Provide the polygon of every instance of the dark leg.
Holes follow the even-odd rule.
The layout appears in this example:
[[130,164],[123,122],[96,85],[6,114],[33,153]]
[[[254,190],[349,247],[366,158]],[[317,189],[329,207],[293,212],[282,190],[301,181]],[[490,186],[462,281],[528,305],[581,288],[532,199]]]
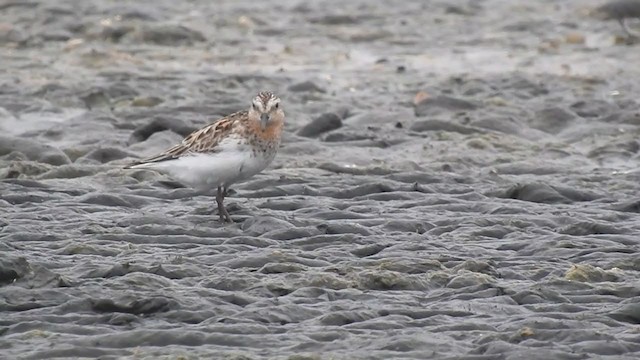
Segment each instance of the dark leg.
[[224,191],[222,186],[218,186],[217,191],[216,197],[216,201],[218,206],[218,210],[221,223],[222,222],[233,222],[233,221],[230,216],[223,204],[224,199],[226,195],[226,188],[225,186]]

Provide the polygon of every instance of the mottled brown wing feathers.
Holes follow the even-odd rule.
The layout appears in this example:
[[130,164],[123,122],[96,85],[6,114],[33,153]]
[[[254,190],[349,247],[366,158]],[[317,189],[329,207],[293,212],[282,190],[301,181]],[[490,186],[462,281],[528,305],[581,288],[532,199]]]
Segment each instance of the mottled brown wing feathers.
[[147,158],[143,159],[128,166],[129,167],[142,164],[172,160],[189,153],[209,153],[216,152],[219,142],[230,133],[237,122],[246,116],[246,111],[242,111],[230,115],[200,129],[195,131],[183,139],[183,141],[160,154]]

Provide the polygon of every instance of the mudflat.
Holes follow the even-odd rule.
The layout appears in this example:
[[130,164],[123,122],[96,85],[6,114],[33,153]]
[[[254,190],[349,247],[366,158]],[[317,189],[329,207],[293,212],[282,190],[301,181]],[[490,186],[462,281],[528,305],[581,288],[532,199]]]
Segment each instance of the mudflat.
[[[640,142],[640,47],[615,40],[622,32],[616,21],[599,21],[588,13],[603,2],[579,0],[522,2],[506,0],[464,1],[166,1],[2,1],[0,12],[0,359],[563,359],[637,359],[640,352],[640,236]],[[259,90],[271,90],[280,97],[288,120],[280,154],[267,171],[235,187],[225,202],[235,224],[219,223],[214,199],[155,172],[122,170],[127,162],[162,151],[192,131],[220,117],[248,107]]]

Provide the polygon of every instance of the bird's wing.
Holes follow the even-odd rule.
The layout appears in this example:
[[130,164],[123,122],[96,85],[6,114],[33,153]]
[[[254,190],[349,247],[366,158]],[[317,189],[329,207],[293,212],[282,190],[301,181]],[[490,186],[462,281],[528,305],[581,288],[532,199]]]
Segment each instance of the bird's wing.
[[212,153],[218,151],[220,142],[231,133],[235,126],[242,118],[246,117],[246,111],[242,111],[230,115],[200,129],[193,132],[183,139],[182,142],[172,147],[161,153],[135,162],[124,168],[134,168],[141,165],[160,162],[175,159],[190,153]]

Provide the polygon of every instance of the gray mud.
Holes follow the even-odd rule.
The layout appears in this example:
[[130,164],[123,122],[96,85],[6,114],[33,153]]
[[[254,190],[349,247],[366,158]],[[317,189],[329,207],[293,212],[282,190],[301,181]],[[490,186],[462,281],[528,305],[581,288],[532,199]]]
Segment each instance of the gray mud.
[[[58,1],[33,0],[0,2],[0,358],[5,359],[520,359],[637,359],[640,353],[640,220],[640,141],[640,85],[639,46],[615,40],[622,32],[616,21],[600,22],[587,13],[601,2],[580,0],[523,2],[507,0],[374,2],[370,1]],[[121,170],[123,163],[160,151],[211,120],[248,106],[253,94],[267,88],[280,95],[288,117],[282,150],[270,170],[235,188],[227,203],[235,224],[220,225],[211,198],[154,172]]]

